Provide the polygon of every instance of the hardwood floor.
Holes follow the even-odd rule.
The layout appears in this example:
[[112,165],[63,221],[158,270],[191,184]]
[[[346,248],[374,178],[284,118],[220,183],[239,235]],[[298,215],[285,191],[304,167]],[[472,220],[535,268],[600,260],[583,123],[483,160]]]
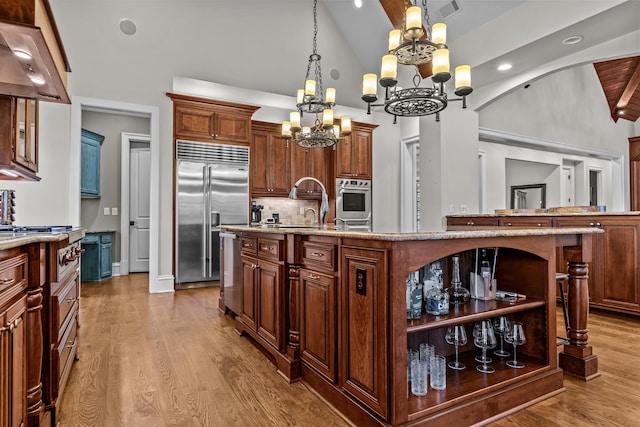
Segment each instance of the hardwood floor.
[[[133,274],[95,283],[83,283],[81,292],[78,360],[73,368],[64,393],[58,418],[61,427],[74,426],[297,426],[346,426],[351,425],[301,383],[287,384],[276,372],[274,365],[245,338],[235,334],[232,318],[217,311],[218,288],[189,289],[170,294],[147,294],[147,274]],[[493,423],[492,426],[636,426],[640,424],[640,319],[596,312],[590,315],[590,340],[599,358],[600,377],[587,383],[565,376],[567,391]],[[558,324],[562,325],[562,314],[558,311]]]

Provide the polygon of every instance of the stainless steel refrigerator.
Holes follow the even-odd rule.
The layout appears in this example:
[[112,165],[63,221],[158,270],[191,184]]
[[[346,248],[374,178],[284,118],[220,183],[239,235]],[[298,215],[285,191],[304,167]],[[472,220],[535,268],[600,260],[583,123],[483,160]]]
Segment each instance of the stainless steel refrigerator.
[[247,225],[249,220],[249,192],[248,181],[249,147],[185,141],[177,141],[176,154],[176,249],[176,288],[208,285],[213,286],[212,282],[220,279],[220,226],[225,225]]

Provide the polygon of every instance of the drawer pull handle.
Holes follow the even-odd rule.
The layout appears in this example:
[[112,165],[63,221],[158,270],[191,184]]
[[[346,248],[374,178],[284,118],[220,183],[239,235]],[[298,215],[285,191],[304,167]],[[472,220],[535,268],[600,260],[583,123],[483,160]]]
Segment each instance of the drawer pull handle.
[[9,286],[15,283],[15,279],[13,278],[2,278],[4,279],[0,279],[0,284],[4,285],[5,286]]
[[509,222],[508,221],[507,226],[512,226],[512,224],[513,223]]
[[66,299],[66,302],[71,303],[73,303],[77,301],[79,299],[77,298],[70,298]]
[[269,251],[275,250],[274,249],[274,247],[270,246],[266,246],[266,245],[261,247],[261,250],[266,251],[264,250]]
[[314,275],[316,274],[309,273],[309,277],[310,279],[314,279],[315,280],[320,279],[320,276],[318,275]]
[[311,255],[319,257],[323,257],[324,255],[324,253],[316,252],[312,252]]

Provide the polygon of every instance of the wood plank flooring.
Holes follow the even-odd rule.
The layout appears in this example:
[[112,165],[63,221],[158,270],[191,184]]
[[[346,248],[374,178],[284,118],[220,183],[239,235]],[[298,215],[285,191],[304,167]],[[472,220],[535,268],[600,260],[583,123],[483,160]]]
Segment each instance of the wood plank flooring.
[[[246,339],[235,334],[232,318],[217,311],[218,288],[184,289],[173,294],[148,294],[146,274],[134,274],[95,283],[83,283],[80,306],[79,351],[62,399],[58,420],[61,426],[128,426],[347,426],[351,425],[301,383],[287,384],[277,373],[274,366]],[[593,312],[590,317],[590,339],[599,358],[601,377],[587,383],[565,376],[567,391],[493,423],[492,426],[639,426],[640,419],[640,319]],[[561,311],[557,323],[562,326]]]

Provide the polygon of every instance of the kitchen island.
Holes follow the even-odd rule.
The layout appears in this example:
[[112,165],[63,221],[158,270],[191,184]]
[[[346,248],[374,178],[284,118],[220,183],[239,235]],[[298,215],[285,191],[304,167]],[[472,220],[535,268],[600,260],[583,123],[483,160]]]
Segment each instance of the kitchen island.
[[[251,337],[273,360],[281,374],[289,381],[302,380],[357,425],[398,425],[436,423],[451,425],[468,425],[494,419],[562,391],[563,371],[587,380],[597,375],[597,359],[588,343],[587,319],[588,273],[592,241],[602,231],[591,228],[535,229],[507,229],[420,233],[372,233],[310,228],[229,227],[241,236],[243,309],[236,316],[236,330]],[[407,373],[407,352],[423,342],[434,344],[436,353],[452,359],[455,349],[443,339],[448,326],[462,324],[470,331],[475,322],[503,315],[523,323],[527,342],[516,350],[526,367],[519,369],[507,367],[503,360],[495,361],[495,373],[483,374],[475,370],[473,339],[459,350],[468,369],[460,371],[448,369],[446,390],[429,389],[425,397],[411,395]],[[441,316],[423,314],[419,319],[406,320],[406,277],[438,259],[443,264],[445,288],[450,281],[451,256],[459,253],[464,261],[476,248],[500,248],[495,274],[499,288],[527,296],[515,302],[473,300]],[[568,261],[570,318],[569,339],[558,360],[555,334],[556,266],[558,255]]]
[[0,419],[4,425],[43,426],[56,425],[56,410],[74,359],[77,346],[76,335],[79,292],[79,261],[81,249],[79,243],[84,235],[83,229],[75,229],[60,233],[0,232],[0,359],[2,363],[0,367]]

